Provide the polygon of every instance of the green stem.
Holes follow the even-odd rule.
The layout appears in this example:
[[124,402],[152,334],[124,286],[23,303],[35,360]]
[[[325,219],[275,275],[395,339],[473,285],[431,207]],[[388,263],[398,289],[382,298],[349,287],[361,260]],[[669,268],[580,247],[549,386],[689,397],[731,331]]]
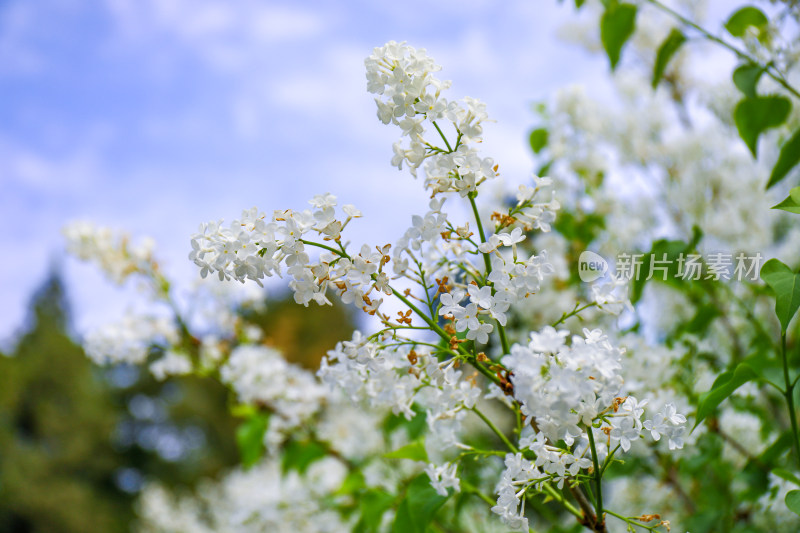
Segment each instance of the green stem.
[[[419,261],[415,260],[416,263],[419,270],[421,284],[425,293],[426,301],[432,319],[435,319],[436,315],[434,308],[433,303],[430,297],[429,287],[425,280],[425,272],[422,265]],[[432,290],[433,286],[430,287]]]
[[473,494],[477,496],[486,503],[491,506],[496,506],[496,501],[491,499],[489,496],[480,491],[477,487],[462,479],[461,484],[462,490],[467,493]]
[[620,445],[617,445],[608,455],[605,460],[601,470],[601,477],[612,461],[613,457],[618,449],[620,448]]
[[318,247],[329,251],[343,257],[350,259],[350,256],[345,252],[341,250],[338,250],[329,246],[323,244],[310,241],[303,239],[299,239],[300,242],[306,245]]
[[[469,192],[468,196],[482,243],[486,243],[486,237],[482,223],[475,200],[475,195]],[[504,355],[510,353],[510,348],[504,326],[501,325],[499,321],[495,320]],[[495,292],[492,282],[488,282],[488,278],[492,271],[490,258],[488,253],[482,253],[485,266],[485,278],[487,282],[492,288],[492,292]]]
[[795,384],[790,381],[787,355],[786,350],[786,332],[782,330],[781,339],[781,352],[784,377],[786,388],[784,395],[787,403],[792,429],[794,444],[798,462],[800,465],[800,440],[798,436],[798,425],[794,402],[794,390]]
[[433,124],[448,148],[449,153],[453,152],[453,150],[450,145],[446,137],[436,122],[437,121],[432,121]]
[[508,448],[511,452],[515,453],[519,453],[519,449],[510,442],[503,432],[499,430],[495,424],[480,411],[477,407],[473,407],[472,411],[476,413],[486,424],[501,440]]
[[597,521],[601,523],[603,522],[603,514],[602,485],[601,487],[602,472],[599,467],[598,458],[593,433],[593,429],[590,425],[587,429],[587,433],[591,449],[592,459],[593,464],[596,489],[596,499],[595,504]]
[[[444,340],[449,343],[451,337],[435,322],[394,288],[390,287],[392,293],[417,315],[422,318],[431,329]],[[471,357],[470,363],[480,372],[491,381],[500,385],[500,379],[490,371],[481,363],[460,347],[459,352],[468,357]],[[300,242],[308,245],[317,247],[328,250],[342,257],[350,258],[348,254],[343,250],[338,250],[323,244],[301,239]]]
[[[583,515],[580,510],[565,499],[562,494],[555,489],[548,483],[541,483],[542,491],[545,492],[555,500],[562,504],[566,510],[582,521]],[[487,417],[476,407],[471,410],[476,413],[486,424],[501,440],[512,453],[519,453],[519,449],[511,443],[508,439],[491,420]]]
[[[486,243],[486,238],[481,219],[476,205],[474,193],[469,193],[468,196],[476,222],[476,223],[481,241],[481,243]],[[491,272],[491,262],[488,253],[482,253],[483,258],[484,260],[487,277]]]
[[604,512],[624,521],[630,525],[636,526],[649,531],[656,531],[661,524],[654,526],[648,526],[637,521],[631,519],[613,511],[604,508]]
[[552,497],[563,505],[566,509],[566,510],[572,514],[582,523],[584,519],[584,515],[582,511],[566,500],[562,494],[554,488],[548,483],[546,482],[541,485],[544,492],[546,492]]
[[711,33],[692,21],[657,0],[646,0],[651,4],[674,17],[685,25],[694,29],[703,35],[707,39],[720,45],[733,53],[738,57],[750,63],[757,65],[771,78],[778,83],[798,99],[800,99],[800,93],[786,81],[782,74],[773,65],[763,65],[755,58],[746,53]]
[[[400,293],[395,289],[390,287],[394,295],[399,299],[415,313],[423,319],[433,331],[439,335],[442,339],[449,343],[450,339],[449,335],[418,308]],[[470,363],[481,373],[496,384],[500,384],[500,379],[473,357],[459,346],[459,352],[471,358]]]
[[561,318],[551,325],[553,327],[557,326],[573,316],[577,315],[584,310],[588,308],[596,306],[596,302],[593,302],[580,307],[577,303],[573,311],[568,313],[564,313]]

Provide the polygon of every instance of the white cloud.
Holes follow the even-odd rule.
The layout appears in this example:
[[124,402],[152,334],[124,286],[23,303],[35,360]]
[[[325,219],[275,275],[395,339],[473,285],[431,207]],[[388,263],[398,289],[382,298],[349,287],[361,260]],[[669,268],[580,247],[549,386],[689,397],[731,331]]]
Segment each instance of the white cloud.
[[0,76],[33,75],[41,73],[48,65],[46,57],[34,48],[31,37],[42,30],[42,21],[39,10],[40,6],[26,2],[11,2],[0,6]]
[[96,146],[92,144],[76,145],[70,153],[59,156],[54,156],[12,140],[0,132],[0,183],[5,183],[9,192],[12,186],[15,190],[30,194],[49,196],[65,193],[79,193],[86,190],[97,179],[101,172]]
[[254,0],[230,2],[218,0],[107,0],[107,5],[118,31],[118,37],[136,47],[151,45],[159,53],[175,53],[174,43],[218,68],[231,69],[250,67],[259,54],[265,53],[264,46],[272,46],[305,40],[318,36],[329,25],[331,17],[325,17],[319,12],[296,6],[265,4]]

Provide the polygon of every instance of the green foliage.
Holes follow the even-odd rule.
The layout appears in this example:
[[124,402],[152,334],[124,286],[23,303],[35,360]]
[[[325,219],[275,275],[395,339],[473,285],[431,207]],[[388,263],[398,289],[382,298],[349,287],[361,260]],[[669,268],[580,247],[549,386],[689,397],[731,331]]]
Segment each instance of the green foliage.
[[769,384],[779,391],[784,392],[780,384],[783,379],[781,362],[771,356],[771,352],[767,351],[760,351],[739,363],[739,367],[747,367],[755,373],[757,380]]
[[800,187],[796,187],[790,190],[790,195],[780,203],[772,207],[772,209],[778,209],[786,211],[791,213],[800,214]]
[[351,470],[346,477],[338,491],[335,493],[338,495],[351,495],[366,488],[366,482],[363,473],[359,470]]
[[424,445],[424,441],[420,439],[410,443],[398,449],[383,455],[385,458],[396,459],[408,459],[418,461],[428,462],[428,456]]
[[359,503],[360,519],[354,528],[352,533],[368,533],[377,532],[381,523],[382,518],[386,511],[392,507],[395,497],[384,491],[379,489],[375,489],[366,492],[359,496]]
[[[657,281],[674,287],[678,289],[684,289],[689,282],[679,275],[681,254],[685,255],[691,253],[696,247],[702,237],[701,233],[698,228],[694,228],[695,232],[691,241],[687,243],[683,241],[662,239],[654,242],[651,251],[643,256],[639,276],[634,279],[631,284],[631,302],[636,303],[641,298],[645,286],[648,281],[646,278],[655,266],[654,274],[650,281]],[[666,273],[660,269],[659,262],[666,261],[663,265]],[[657,262],[654,266],[653,261]]]
[[751,367],[747,365],[740,365],[733,371],[729,371],[719,375],[709,391],[701,396],[698,409],[696,415],[695,427],[701,423],[706,417],[714,411],[719,404],[726,399],[737,389],[746,383],[758,377]]
[[81,533],[88,531],[123,532],[132,518],[131,497],[114,485],[114,474],[127,463],[125,455],[114,449],[109,438],[123,414],[123,408],[114,401],[113,392],[97,375],[81,349],[67,335],[68,307],[59,277],[52,275],[35,297],[28,328],[9,357],[0,355],[0,532]]
[[763,67],[753,63],[747,63],[737,67],[734,71],[732,77],[735,86],[748,98],[755,98],[757,94],[756,90],[758,82],[764,72]]
[[284,473],[294,470],[300,473],[304,473],[313,462],[326,456],[327,449],[321,443],[310,440],[304,441],[290,441],[283,450],[281,467]]
[[[20,338],[10,357],[0,356],[0,531],[20,531],[65,533],[95,531],[127,533],[134,518],[135,483],[122,490],[117,477],[122,471],[170,486],[193,486],[199,479],[210,477],[238,462],[234,437],[236,422],[227,410],[228,391],[214,380],[183,376],[163,384],[129,366],[107,371],[96,368],[67,333],[69,321],[68,307],[61,282],[54,274],[34,297],[28,329]],[[142,445],[142,435],[188,435],[201,436],[203,444],[176,457],[164,457],[154,447]],[[133,405],[144,402],[160,411],[159,419],[137,418]]]
[[545,128],[537,128],[530,133],[529,139],[530,145],[534,153],[538,154],[547,144],[548,140],[548,130]]
[[783,96],[773,95],[742,99],[737,105],[734,111],[734,120],[740,135],[750,150],[754,157],[757,157],[757,143],[759,135],[768,129],[781,125],[787,118],[791,109],[791,101]]
[[637,10],[635,5],[627,3],[621,3],[614,1],[609,4],[602,16],[600,23],[600,32],[603,45],[609,58],[611,69],[615,69],[620,59],[622,49],[627,41],[633,33],[635,26],[635,21]]
[[732,36],[740,38],[744,36],[748,27],[754,27],[761,31],[767,26],[769,21],[764,13],[758,8],[751,6],[746,6],[734,12],[725,24],[725,27]]
[[781,468],[772,469],[772,473],[779,477],[783,479],[791,482],[796,485],[800,486],[800,479],[796,475],[789,471],[785,469]]
[[554,221],[554,226],[558,232],[571,242],[575,242],[578,248],[584,249],[590,243],[595,240],[600,233],[605,229],[605,219],[603,216],[591,213],[573,212],[565,211]]
[[800,490],[792,490],[787,493],[785,499],[785,503],[788,508],[796,514],[800,515]]
[[264,453],[264,436],[267,430],[269,422],[269,415],[265,413],[255,412],[246,419],[236,430],[236,438],[240,453],[242,466],[247,469],[256,464]]
[[677,28],[673,28],[670,33],[660,46],[658,50],[653,70],[652,87],[655,89],[662,78],[670,60],[679,49],[686,41],[685,35]]
[[429,477],[425,474],[421,474],[412,480],[406,491],[405,496],[397,510],[395,520],[393,524],[392,533],[424,533],[438,511],[450,496],[440,496],[431,485]]
[[784,144],[781,148],[778,159],[772,171],[767,187],[768,189],[783,180],[790,171],[800,160],[800,129],[798,129]]
[[789,323],[794,316],[800,304],[800,273],[795,273],[786,265],[776,259],[771,259],[763,265],[761,272],[761,279],[774,290],[776,301],[775,311],[781,325],[782,332],[786,333]]
[[742,500],[747,501],[756,501],[768,490],[769,484],[769,479],[768,475],[771,471],[777,475],[779,470],[773,468],[780,460],[783,455],[792,445],[793,439],[791,433],[787,431],[782,434],[764,451],[757,457],[750,458],[744,468],[739,474],[738,479],[743,482],[747,489],[741,496]]
[[409,439],[414,440],[419,439],[422,435],[427,427],[424,411],[415,404],[411,406],[415,414],[410,420],[401,415],[390,414],[384,422],[383,431],[388,434],[400,427],[404,428]]

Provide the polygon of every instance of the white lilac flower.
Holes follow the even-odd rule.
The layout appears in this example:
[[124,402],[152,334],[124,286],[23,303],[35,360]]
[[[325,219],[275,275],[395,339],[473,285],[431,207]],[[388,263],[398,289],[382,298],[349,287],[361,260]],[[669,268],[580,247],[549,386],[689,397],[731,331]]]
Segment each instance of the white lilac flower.
[[669,448],[670,450],[683,448],[683,435],[685,432],[686,417],[677,412],[675,405],[671,403],[667,403],[661,412],[657,413],[653,419],[644,422],[644,427],[651,432],[652,438],[657,441],[663,436],[667,437]]
[[226,362],[220,369],[220,379],[231,386],[242,403],[257,405],[268,409],[279,418],[271,420],[270,427],[275,429],[279,423],[283,432],[287,432],[307,420],[319,410],[327,392],[317,381],[312,374],[296,365],[287,362],[277,350],[263,345],[242,345],[235,348]]
[[447,488],[453,488],[456,492],[460,492],[460,480],[456,474],[458,465],[455,463],[446,463],[439,466],[432,464],[428,464],[425,469],[425,473],[429,476],[432,486],[440,496],[448,496]]
[[246,471],[234,470],[222,476],[220,480],[201,483],[195,495],[172,494],[159,485],[146,485],[140,498],[140,515],[144,530],[154,533],[193,532],[205,533],[226,532],[256,533],[266,531],[285,533],[301,531],[313,533],[336,533],[352,529],[353,524],[348,523],[338,512],[325,505],[326,499],[332,497],[346,477],[347,469],[340,461],[332,458],[325,458],[312,463],[303,474],[293,471],[283,472],[278,460],[268,459]]
[[169,350],[158,360],[150,364],[149,370],[157,380],[161,381],[172,375],[184,375],[189,374],[192,370],[192,362],[186,354]]
[[84,221],[75,221],[64,227],[62,231],[65,238],[67,251],[82,260],[95,262],[115,283],[122,284],[132,273],[153,274],[157,267],[153,256],[154,240],[147,238],[136,244],[132,243],[130,236],[124,233],[116,233],[109,228],[97,226],[92,223]]
[[154,317],[145,315],[129,314],[118,322],[106,325],[89,332],[84,341],[84,346],[88,357],[98,364],[118,364],[122,363],[139,364],[146,360],[152,347],[157,346],[164,347],[177,344],[179,339],[179,334],[172,320],[162,317]]

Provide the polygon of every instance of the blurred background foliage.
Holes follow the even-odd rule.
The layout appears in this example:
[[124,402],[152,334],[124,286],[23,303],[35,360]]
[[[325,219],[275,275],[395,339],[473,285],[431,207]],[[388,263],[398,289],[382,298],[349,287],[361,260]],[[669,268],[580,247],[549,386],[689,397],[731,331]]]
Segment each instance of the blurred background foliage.
[[[194,377],[174,378],[158,383],[149,373],[129,366],[102,369],[92,364],[71,334],[69,301],[59,273],[52,273],[31,299],[27,324],[10,353],[0,355],[0,533],[67,533],[130,531],[135,517],[134,501],[144,482],[156,481],[167,486],[189,488],[239,462],[234,430],[239,422],[227,409],[236,400],[215,379]],[[264,332],[264,342],[283,350],[288,359],[310,369],[317,369],[322,355],[340,339],[351,335],[354,328],[352,316],[339,306],[302,308],[285,296],[269,302],[263,311],[246,310],[248,322],[258,325]]]

